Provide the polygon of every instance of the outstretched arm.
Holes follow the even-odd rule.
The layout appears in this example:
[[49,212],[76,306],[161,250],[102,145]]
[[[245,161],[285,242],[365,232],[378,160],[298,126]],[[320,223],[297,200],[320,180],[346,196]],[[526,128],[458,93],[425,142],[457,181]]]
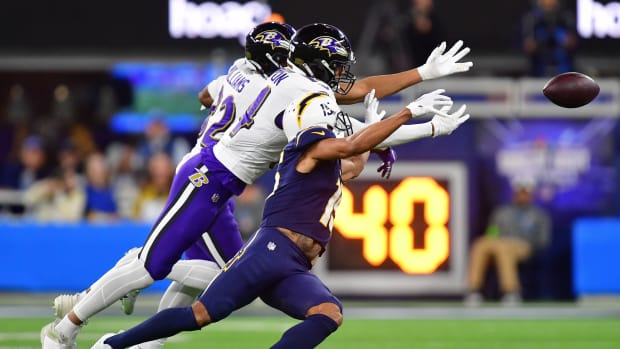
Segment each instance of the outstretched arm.
[[425,64],[419,67],[398,73],[392,74],[372,76],[362,79],[356,81],[351,90],[346,95],[336,94],[336,99],[339,104],[353,104],[364,100],[365,95],[369,93],[372,89],[375,89],[375,94],[378,99],[391,95],[422,81],[467,71],[473,66],[473,62],[458,62],[470,52],[469,46],[462,49],[463,43],[460,39],[445,54],[446,43],[442,42],[439,46],[435,48],[429,56]]
[[432,120],[424,123],[408,125],[403,125],[377,146],[378,148],[389,147],[411,142],[423,138],[432,137],[436,137],[444,135],[449,135],[470,118],[470,114],[465,114],[466,109],[466,105],[464,105],[452,114],[448,114],[450,106],[443,107],[440,111],[445,114],[434,114]]
[[[464,105],[452,114],[449,114],[450,106],[445,106],[441,108],[442,114],[435,114],[431,121],[417,124],[413,124],[403,125],[375,147],[375,149],[389,147],[411,142],[422,138],[435,137],[450,134],[470,118],[470,114],[465,114],[466,110],[466,105]],[[354,132],[357,132],[368,125],[356,119],[351,118],[352,127]]]
[[417,68],[408,70],[393,74],[379,75],[367,77],[356,81],[350,91],[345,95],[336,93],[337,102],[344,105],[353,104],[363,101],[364,97],[373,89],[375,89],[376,98],[382,98],[396,93],[406,88],[422,81],[422,79]]

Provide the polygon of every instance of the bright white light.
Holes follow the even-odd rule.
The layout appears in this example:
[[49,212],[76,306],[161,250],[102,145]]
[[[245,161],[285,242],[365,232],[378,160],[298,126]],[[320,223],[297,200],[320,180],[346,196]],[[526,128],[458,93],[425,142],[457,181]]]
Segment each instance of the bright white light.
[[271,8],[266,4],[255,1],[251,1],[243,4],[238,2],[231,1],[220,4],[208,1],[199,4],[186,0],[169,0],[169,34],[174,38],[212,38],[216,37],[231,38],[238,38],[241,44],[244,44],[245,36],[252,28],[261,23],[271,14]]
[[594,0],[578,0],[577,7],[577,29],[582,38],[592,38],[593,36],[597,38],[604,38],[608,36],[612,38],[620,38],[620,2],[610,2],[606,4],[599,3]]

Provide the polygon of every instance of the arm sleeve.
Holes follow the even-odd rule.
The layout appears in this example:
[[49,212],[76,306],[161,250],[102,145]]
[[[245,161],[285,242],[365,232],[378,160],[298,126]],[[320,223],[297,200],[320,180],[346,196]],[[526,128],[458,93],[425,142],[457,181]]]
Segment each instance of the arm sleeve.
[[[383,148],[411,142],[423,138],[432,137],[432,126],[430,121],[424,123],[403,125],[399,128],[387,138],[374,148]],[[357,119],[351,118],[351,122],[353,127],[353,131],[356,132],[367,126]]]

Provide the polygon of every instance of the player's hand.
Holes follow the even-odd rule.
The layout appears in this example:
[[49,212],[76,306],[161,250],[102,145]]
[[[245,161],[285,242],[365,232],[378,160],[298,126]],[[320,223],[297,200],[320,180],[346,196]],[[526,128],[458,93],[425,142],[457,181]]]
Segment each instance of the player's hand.
[[447,116],[446,114],[438,109],[436,108],[448,107],[448,111],[453,104],[452,99],[448,96],[442,94],[446,91],[442,89],[438,89],[426,94],[421,96],[413,102],[405,107],[410,110],[412,114],[412,118],[418,117],[431,112],[442,115]]
[[379,114],[377,111],[379,105],[379,101],[375,96],[375,89],[372,89],[365,97],[364,102],[364,106],[366,110],[365,113],[365,125],[369,125],[382,120],[385,115],[385,110],[382,110]]
[[453,113],[451,114],[447,112],[451,111],[449,106],[445,106],[441,108],[442,114],[437,114],[432,118],[431,122],[433,130],[432,138],[443,135],[449,135],[455,130],[462,124],[470,118],[469,114],[464,114],[466,109],[466,105],[463,106]]
[[390,147],[380,149],[375,149],[371,151],[377,154],[383,162],[381,166],[377,168],[377,172],[379,172],[381,176],[386,179],[389,179],[392,169],[393,165],[397,159],[396,153],[394,149]]
[[428,80],[456,73],[468,71],[473,66],[473,62],[457,62],[460,60],[470,52],[470,48],[466,47],[459,51],[463,45],[463,41],[459,39],[448,51],[444,53],[446,46],[446,42],[444,41],[431,52],[425,64],[417,68],[419,73],[423,80]]

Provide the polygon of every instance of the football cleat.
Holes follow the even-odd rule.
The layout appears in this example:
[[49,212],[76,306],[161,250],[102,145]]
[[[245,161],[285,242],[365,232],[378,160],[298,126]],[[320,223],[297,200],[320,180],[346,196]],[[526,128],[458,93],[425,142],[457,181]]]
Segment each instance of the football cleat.
[[133,313],[135,305],[137,298],[140,293],[141,289],[137,289],[130,292],[121,298],[121,306],[123,311],[126,315],[130,315]]
[[69,339],[56,331],[55,327],[59,320],[55,320],[55,321],[44,326],[41,331],[40,336],[42,347],[44,349],[76,349],[77,345],[74,340]]
[[77,293],[75,294],[64,294],[57,296],[54,300],[53,309],[55,317],[61,319],[68,313],[69,313],[82,297],[83,293]]
[[108,338],[113,336],[117,334],[115,333],[106,333],[90,348],[93,349],[111,349],[113,348],[109,345],[104,343],[104,341]]

